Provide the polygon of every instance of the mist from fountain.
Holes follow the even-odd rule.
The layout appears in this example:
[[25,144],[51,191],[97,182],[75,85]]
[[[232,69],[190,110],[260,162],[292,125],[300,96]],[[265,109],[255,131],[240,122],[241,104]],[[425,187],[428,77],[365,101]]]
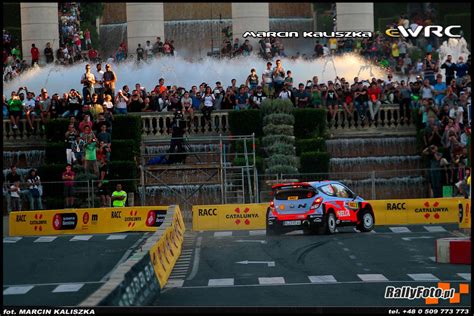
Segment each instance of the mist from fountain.
[[[111,66],[118,78],[116,86],[118,91],[124,85],[129,85],[132,89],[135,83],[140,83],[149,90],[153,89],[158,83],[159,78],[165,78],[165,84],[182,86],[188,89],[193,85],[198,85],[204,81],[212,85],[217,81],[221,81],[224,86],[230,85],[231,79],[235,78],[239,84],[244,83],[252,68],[256,68],[259,77],[265,68],[265,61],[255,56],[239,57],[231,59],[216,59],[208,57],[200,59],[188,59],[173,56],[155,59],[148,64],[144,62],[138,65],[132,60]],[[314,76],[318,76],[321,81],[334,80],[336,76],[343,77],[350,81],[360,73],[359,79],[371,79],[369,71],[361,71],[362,67],[367,66],[365,59],[359,55],[353,53],[349,53],[329,59],[310,60],[281,58],[284,69],[292,71],[295,83],[305,82]],[[36,67],[25,73],[17,79],[4,83],[4,88],[6,95],[20,86],[27,86],[28,90],[38,92],[45,86],[50,94],[67,92],[72,88],[82,91],[80,79],[85,70],[85,62],[70,66],[63,66],[49,65],[40,68]],[[374,76],[382,78],[386,75],[384,69],[373,67],[372,71]]]

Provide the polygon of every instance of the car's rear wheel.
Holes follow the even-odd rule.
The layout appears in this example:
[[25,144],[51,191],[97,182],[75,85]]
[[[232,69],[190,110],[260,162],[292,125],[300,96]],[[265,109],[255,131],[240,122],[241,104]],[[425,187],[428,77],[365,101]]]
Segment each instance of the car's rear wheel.
[[327,216],[326,223],[326,234],[334,234],[336,231],[336,217],[334,213],[333,212],[329,212]]
[[375,223],[373,214],[369,210],[365,209],[362,211],[361,218],[361,222],[358,226],[357,228],[362,232],[369,232],[373,230],[374,226]]

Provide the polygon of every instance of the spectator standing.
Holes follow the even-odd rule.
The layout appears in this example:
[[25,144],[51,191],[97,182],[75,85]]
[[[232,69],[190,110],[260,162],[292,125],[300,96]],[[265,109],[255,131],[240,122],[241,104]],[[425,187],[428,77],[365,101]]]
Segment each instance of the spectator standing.
[[[111,144],[111,135],[108,131],[107,133],[107,123],[106,125],[105,123],[100,125],[100,131],[97,135],[97,140],[98,138],[99,143],[103,143],[106,148],[105,149],[106,157],[108,162],[110,160]],[[99,159],[98,159],[99,161],[101,160]]]
[[145,42],[147,43],[146,44],[144,50],[146,56],[146,60],[149,61],[153,58],[153,48],[150,41],[149,40]]
[[76,172],[72,171],[72,167],[71,164],[67,164],[65,169],[66,169],[62,174],[62,179],[64,182],[64,190],[65,204],[65,208],[72,208],[74,205],[74,185],[75,173]]
[[21,207],[20,190],[21,192],[20,185],[20,181],[15,181],[10,185],[9,192],[10,190],[11,202],[12,211],[21,211]]
[[122,190],[122,186],[121,184],[117,184],[116,186],[116,190],[112,193],[111,199],[113,207],[125,207],[127,199],[127,194],[126,192]]
[[37,117],[36,108],[36,102],[34,98],[34,93],[29,91],[28,90],[26,100],[23,101],[23,107],[24,111],[28,124],[28,125],[32,131],[34,128],[33,122],[36,117]]
[[112,96],[115,96],[115,87],[117,79],[116,75],[114,71],[112,71],[110,64],[106,64],[106,70],[103,75],[103,80],[104,94],[108,94]]
[[423,60],[423,64],[422,68],[424,75],[424,79],[427,79],[431,85],[435,84],[435,74],[438,70],[436,63],[432,61],[432,55],[429,51],[426,55],[425,59]]
[[103,83],[104,71],[102,70],[102,66],[101,62],[96,64],[96,68],[93,73],[93,74],[95,78],[94,89],[94,94],[95,92],[98,96],[98,100],[101,104],[104,100],[104,92]]
[[285,71],[282,66],[281,60],[277,59],[279,60],[276,60],[276,68],[275,66],[272,72],[273,83],[275,88],[275,95],[279,95],[279,94],[282,89],[284,84],[285,75]]
[[85,142],[85,151],[84,168],[86,172],[92,171],[95,175],[98,175],[97,155],[96,151],[97,145],[97,141],[96,137],[87,124],[84,129],[84,132],[82,136]]
[[400,108],[400,120],[403,120],[408,121],[410,117],[411,89],[409,88],[411,87],[406,85],[404,80],[401,80],[400,85],[398,88],[398,93],[399,97],[398,97]]
[[17,169],[16,165],[12,165],[10,168],[10,172],[8,173],[6,177],[6,181],[3,182],[4,186],[4,193],[7,203],[7,211],[9,214],[12,210],[11,190],[10,192],[10,190],[12,185],[16,182],[21,183],[21,176],[17,173]]
[[459,87],[461,84],[462,79],[465,77],[469,69],[468,64],[464,63],[464,58],[461,56],[460,56],[457,63],[456,64],[456,82]]
[[37,100],[38,108],[40,112],[42,123],[43,123],[42,127],[43,131],[45,129],[45,125],[50,118],[51,112],[50,114],[51,104],[51,99],[48,94],[48,91],[44,88],[41,89],[41,93],[39,96]]
[[72,143],[72,147],[73,153],[75,160],[72,162],[76,162],[81,165],[84,165],[84,149],[86,144],[84,140],[81,137],[79,133],[77,133],[75,137],[75,141]]
[[445,69],[445,80],[446,84],[450,84],[450,83],[454,78],[454,74],[456,70],[456,63],[455,65],[452,61],[452,55],[448,55],[446,61],[442,64],[440,68],[443,69]]
[[111,198],[109,190],[109,186],[108,173],[109,172],[108,167],[107,161],[106,159],[102,159],[100,163],[99,172],[98,193],[99,196],[101,201],[101,207],[110,207],[111,202]]
[[92,45],[91,38],[91,34],[88,28],[87,27],[84,33],[85,45],[85,47],[88,47],[88,45]]
[[65,141],[67,144],[66,153],[67,163],[70,164],[74,163],[76,160],[76,158],[74,154],[74,145],[76,138],[78,134],[73,124],[69,124],[67,132],[65,134]]
[[257,89],[256,88],[258,84],[258,76],[255,69],[252,68],[251,71],[250,75],[248,76],[246,81],[246,85],[249,86],[251,90]]
[[46,48],[44,50],[44,54],[46,58],[46,63],[48,64],[54,62],[54,53],[51,47],[51,44],[49,42],[46,44]]
[[266,95],[269,96],[273,95],[274,91],[273,90],[272,68],[272,64],[271,62],[267,62],[266,67],[262,74],[262,80],[263,90]]
[[308,106],[309,102],[309,95],[305,88],[304,84],[302,83],[301,82],[298,86],[298,90],[295,94],[295,106],[300,108],[304,108]]
[[145,51],[144,50],[141,46],[140,42],[136,50],[137,56],[137,61],[143,60],[144,58]]
[[249,105],[249,96],[247,92],[246,94],[245,87],[243,86],[241,86],[239,90],[239,92],[236,97],[236,104],[235,109],[237,110],[241,110],[248,109]]
[[438,107],[442,107],[442,102],[446,95],[447,91],[447,86],[445,82],[443,82],[441,74],[437,74],[436,77],[436,83],[433,88],[434,88],[435,103]]
[[28,174],[27,181],[29,189],[29,195],[28,195],[30,206],[30,210],[41,210],[43,209],[42,202],[42,187],[40,178],[37,174],[37,173],[36,169],[31,169]]
[[96,81],[93,73],[91,73],[91,69],[90,64],[86,64],[85,69],[87,70],[86,71],[82,76],[81,80],[81,84],[83,84],[83,91],[82,89],[84,100],[89,94],[90,98],[94,92],[94,85]]
[[31,53],[32,61],[31,66],[34,66],[34,64],[38,64],[39,62],[39,58],[40,54],[39,50],[35,45],[33,42],[32,47],[30,51]]

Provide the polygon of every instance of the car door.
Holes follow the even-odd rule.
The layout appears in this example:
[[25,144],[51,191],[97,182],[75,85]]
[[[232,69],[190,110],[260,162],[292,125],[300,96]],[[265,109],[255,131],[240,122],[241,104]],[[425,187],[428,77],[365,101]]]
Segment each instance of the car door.
[[338,183],[331,184],[334,189],[337,199],[336,203],[340,206],[340,210],[336,212],[337,218],[344,222],[352,222],[357,221],[358,202],[354,200],[354,196],[353,192],[346,187]]

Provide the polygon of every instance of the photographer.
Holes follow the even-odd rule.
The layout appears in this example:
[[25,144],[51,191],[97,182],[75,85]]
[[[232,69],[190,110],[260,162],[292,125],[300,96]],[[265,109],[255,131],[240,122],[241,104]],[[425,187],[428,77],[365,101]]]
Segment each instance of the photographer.
[[91,98],[94,91],[94,85],[96,82],[94,74],[91,73],[91,68],[89,64],[88,65],[87,63],[85,67],[86,71],[82,76],[81,80],[81,84],[83,84],[83,95],[85,99],[88,94]]
[[442,154],[438,152],[438,146],[432,145],[423,150],[422,154],[429,157],[430,161],[430,181],[433,198],[442,197],[442,178],[441,167],[445,167],[448,163],[445,158],[442,158]]
[[71,89],[69,94],[67,97],[67,110],[63,113],[62,118],[66,118],[70,116],[78,117],[80,113],[82,116],[82,98],[79,94],[75,89]]
[[185,122],[183,113],[181,111],[177,111],[174,116],[171,127],[172,131],[172,136],[170,144],[170,147],[168,151],[169,155],[168,163],[172,164],[175,163],[184,163],[185,155],[181,154],[177,155],[173,153],[181,153],[185,152],[183,145],[183,137],[185,133],[185,127],[186,123]]
[[401,80],[400,85],[397,90],[400,109],[400,121],[405,120],[407,123],[411,115],[410,111],[411,93],[411,89],[410,87],[406,85],[404,80]]

